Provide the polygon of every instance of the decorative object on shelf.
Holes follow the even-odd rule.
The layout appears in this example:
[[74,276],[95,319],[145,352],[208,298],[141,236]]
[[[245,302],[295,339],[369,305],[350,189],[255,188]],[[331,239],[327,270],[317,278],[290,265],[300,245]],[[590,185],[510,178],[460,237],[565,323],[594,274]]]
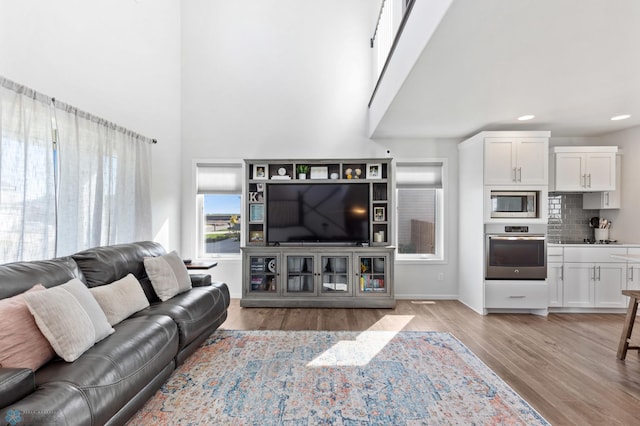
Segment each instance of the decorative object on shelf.
[[261,192],[250,192],[249,195],[249,202],[252,203],[262,203],[264,199],[263,197],[263,193]]
[[385,207],[374,207],[374,221],[377,222],[382,222],[386,220],[385,215]]
[[328,179],[328,167],[326,166],[313,166],[315,167],[311,167],[310,174],[310,178],[313,179]]
[[334,172],[330,174],[330,179],[333,179],[334,180],[339,178],[339,174],[335,172]]
[[303,180],[305,180],[307,178],[307,174],[309,170],[309,166],[305,164],[298,164],[296,168],[298,175],[298,179]]
[[353,177],[353,169],[351,168],[346,168],[345,171],[345,178],[348,179],[352,179]]
[[287,175],[286,174],[286,169],[284,167],[280,167],[277,172],[278,172],[278,175],[283,176]]
[[374,241],[377,242],[384,242],[385,240],[385,232],[383,231],[379,231],[374,233]]
[[267,267],[269,271],[275,273],[276,271],[276,260],[272,258],[272,259],[269,260],[267,264]]
[[381,163],[369,163],[371,164],[367,164],[366,174],[366,178],[369,179],[382,179],[382,168]]
[[263,222],[264,220],[264,204],[252,204],[248,207],[250,207],[250,222]]
[[257,192],[264,192],[264,184],[262,183],[258,183],[256,186]]
[[253,169],[253,179],[267,179],[267,165],[265,164],[254,164]]
[[360,168],[356,168],[354,171],[354,179],[359,179],[362,173],[362,170]]
[[263,242],[264,240],[264,235],[263,231],[251,231],[249,235],[249,241],[252,242]]

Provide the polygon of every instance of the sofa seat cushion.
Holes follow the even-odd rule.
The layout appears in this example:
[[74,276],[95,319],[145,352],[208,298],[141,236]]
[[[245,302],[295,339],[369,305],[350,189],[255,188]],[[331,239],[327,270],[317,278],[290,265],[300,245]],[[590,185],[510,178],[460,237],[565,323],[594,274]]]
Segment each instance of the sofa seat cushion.
[[31,393],[35,390],[35,378],[33,370],[26,368],[2,368],[0,371],[0,407],[4,407],[18,400]]
[[36,372],[36,383],[38,388],[63,383],[79,389],[90,407],[95,424],[104,424],[168,365],[173,363],[178,349],[177,327],[170,317],[163,316],[147,316],[127,319],[115,326],[116,332],[95,345],[71,364],[58,360],[49,363]]
[[189,344],[212,325],[219,317],[225,313],[228,305],[223,290],[215,285],[206,287],[195,287],[188,291],[175,296],[167,301],[153,304],[148,308],[138,312],[133,316],[156,315],[166,315],[172,318],[178,326],[180,342],[179,346],[180,350]]

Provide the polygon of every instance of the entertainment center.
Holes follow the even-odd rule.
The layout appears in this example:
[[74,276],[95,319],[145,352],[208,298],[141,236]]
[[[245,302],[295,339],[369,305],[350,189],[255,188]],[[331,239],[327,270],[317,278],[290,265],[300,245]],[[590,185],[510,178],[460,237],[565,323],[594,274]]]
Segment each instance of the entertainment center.
[[394,247],[390,246],[392,227],[391,195],[392,186],[391,159],[319,160],[245,160],[246,172],[245,181],[247,230],[243,248],[243,292],[241,307],[356,307],[389,308],[395,306],[393,282]]

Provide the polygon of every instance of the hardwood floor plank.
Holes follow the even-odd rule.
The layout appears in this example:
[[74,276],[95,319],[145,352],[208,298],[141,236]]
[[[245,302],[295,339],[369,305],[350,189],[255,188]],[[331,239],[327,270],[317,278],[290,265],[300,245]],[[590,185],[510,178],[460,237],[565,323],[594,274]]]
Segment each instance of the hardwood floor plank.
[[[636,410],[640,405],[640,353],[630,350],[624,362],[615,357],[624,322],[624,314],[551,314],[547,317],[530,315],[498,314],[482,316],[457,301],[398,301],[395,309],[362,309],[240,308],[238,300],[232,300],[228,318],[221,328],[243,330],[346,330],[351,331],[384,330],[438,331],[451,333],[474,353],[548,420],[555,425],[625,425],[640,424]],[[634,340],[640,340],[640,333]]]

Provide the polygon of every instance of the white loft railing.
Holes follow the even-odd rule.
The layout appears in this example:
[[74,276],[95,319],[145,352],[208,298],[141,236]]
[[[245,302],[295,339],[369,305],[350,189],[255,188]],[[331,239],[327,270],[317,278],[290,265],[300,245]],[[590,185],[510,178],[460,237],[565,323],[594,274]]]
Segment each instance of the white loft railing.
[[373,62],[374,72],[377,77],[375,86],[369,102],[370,106],[384,73],[388,63],[392,56],[394,50],[407,18],[409,15],[415,0],[382,0],[377,22],[370,43],[372,49],[374,49],[373,56]]

